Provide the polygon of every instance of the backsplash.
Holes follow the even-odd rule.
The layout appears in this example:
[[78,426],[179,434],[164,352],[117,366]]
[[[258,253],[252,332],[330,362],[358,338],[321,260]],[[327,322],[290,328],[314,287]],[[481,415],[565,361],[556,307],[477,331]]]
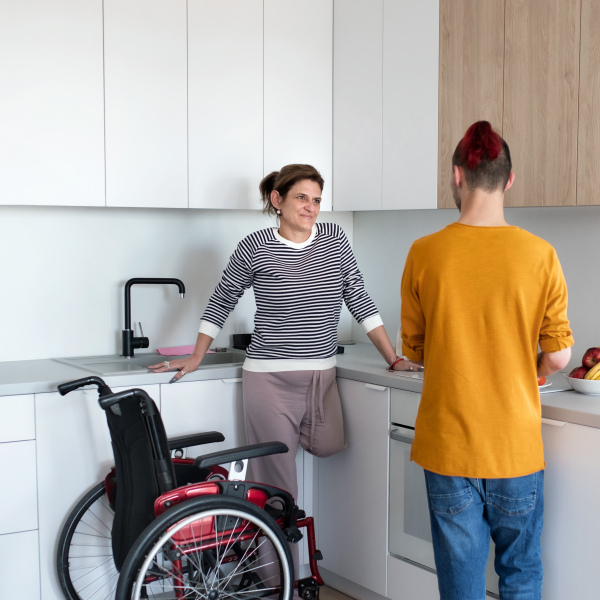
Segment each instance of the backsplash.
[[[0,361],[117,353],[121,352],[121,332],[124,322],[124,283],[132,277],[176,277],[184,282],[187,292],[183,301],[174,286],[132,286],[132,324],[142,323],[144,334],[150,341],[150,348],[195,344],[200,316],[232,253],[240,239],[253,231],[274,225],[273,221],[258,211],[39,207],[9,207],[0,207],[0,254],[2,258],[2,293],[0,297]],[[215,341],[215,346],[230,346],[232,334],[249,332],[253,330],[254,300],[250,289],[244,296]],[[352,243],[352,213],[324,213],[319,217],[321,221],[334,221],[342,226]],[[344,309],[339,336],[348,340],[351,330],[351,315]]]
[[[576,366],[587,348],[600,345],[600,278],[597,274],[600,263],[600,206],[583,206],[579,207],[558,207],[512,208],[506,209],[506,218],[509,223],[523,228],[551,243],[557,251],[567,283],[569,292],[569,306],[568,313],[575,340],[571,366]],[[387,330],[393,342],[399,325],[400,302],[399,297],[400,282],[405,260],[412,241],[441,229],[458,218],[458,211],[449,210],[411,211],[354,212],[354,251],[365,278],[366,286],[380,310]],[[367,341],[366,335],[353,323],[352,327],[353,337],[358,341]]]

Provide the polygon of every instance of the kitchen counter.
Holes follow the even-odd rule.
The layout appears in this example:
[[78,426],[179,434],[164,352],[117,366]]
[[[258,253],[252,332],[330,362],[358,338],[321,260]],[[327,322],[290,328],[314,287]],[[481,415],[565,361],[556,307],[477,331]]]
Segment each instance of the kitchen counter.
[[[51,359],[41,360],[0,362],[0,396],[10,396],[40,393],[55,392],[58,384],[94,374],[83,369],[64,364]],[[420,393],[422,386],[423,373],[389,373],[381,356],[371,344],[344,345],[344,353],[337,356],[337,372],[339,377]],[[542,416],[549,419],[568,422],[600,429],[600,396],[588,396],[572,390],[561,372],[548,378],[552,385],[541,390]],[[135,373],[103,377],[110,387],[131,387],[154,384],[166,384],[174,373],[155,374],[151,373],[143,374]],[[185,376],[184,381],[239,378],[242,374],[241,366],[219,365],[208,368],[200,369]],[[162,359],[157,353],[157,363]]]

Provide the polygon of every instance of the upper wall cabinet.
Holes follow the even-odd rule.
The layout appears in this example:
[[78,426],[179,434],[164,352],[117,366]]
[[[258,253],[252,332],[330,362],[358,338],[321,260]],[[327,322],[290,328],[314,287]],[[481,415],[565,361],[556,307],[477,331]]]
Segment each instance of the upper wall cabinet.
[[105,75],[106,135],[106,202],[107,206],[184,208],[188,206],[187,157],[187,43],[186,0],[104,0]]
[[2,66],[0,70],[0,204],[27,205],[103,206],[105,202],[104,179],[104,154],[102,0],[21,0],[17,2],[0,2],[0,52]]
[[297,163],[311,164],[320,171],[325,181],[321,210],[331,209],[332,166],[332,66],[333,44],[333,0],[264,0],[264,174],[278,170],[286,164]]
[[504,94],[503,135],[510,147],[516,177],[514,186],[506,196],[506,206],[551,206],[576,204],[577,167],[577,139],[581,0],[506,0]]
[[437,156],[439,12],[439,0],[428,0],[417,3],[407,0],[336,0],[334,16],[334,210],[377,210],[436,208],[436,172]]
[[338,211],[372,210],[381,208],[382,192],[382,138],[383,84],[382,61],[383,26],[383,0],[336,0],[334,7],[333,104],[333,183],[334,209]]
[[579,110],[578,163],[577,186],[577,205],[600,204],[600,45],[600,3],[596,0],[582,0],[581,13],[581,44],[580,67]]
[[189,170],[190,208],[203,208],[260,209],[258,185],[263,175],[263,0],[188,0]]
[[[596,185],[600,131],[597,116],[599,83],[597,60],[597,42],[598,10],[592,0],[581,0],[440,0],[440,122],[438,188],[438,207],[454,207],[449,187],[451,158],[453,150],[469,125],[478,120],[489,120],[509,143],[516,179],[505,199],[507,206],[565,206],[597,202]],[[580,52],[581,56],[581,89],[580,84]]]
[[440,44],[438,169],[438,208],[455,208],[450,186],[451,176],[451,158],[457,144],[471,124],[480,120],[486,120],[501,131],[502,119],[503,75],[504,63],[504,20],[505,0],[440,0]]

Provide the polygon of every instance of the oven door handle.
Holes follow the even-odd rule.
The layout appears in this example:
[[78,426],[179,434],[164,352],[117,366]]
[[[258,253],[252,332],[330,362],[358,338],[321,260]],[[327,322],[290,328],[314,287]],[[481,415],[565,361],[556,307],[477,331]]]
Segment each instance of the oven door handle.
[[406,443],[411,444],[413,443],[413,438],[412,436],[401,433],[400,430],[394,429],[392,430],[391,430],[389,435],[392,440]]

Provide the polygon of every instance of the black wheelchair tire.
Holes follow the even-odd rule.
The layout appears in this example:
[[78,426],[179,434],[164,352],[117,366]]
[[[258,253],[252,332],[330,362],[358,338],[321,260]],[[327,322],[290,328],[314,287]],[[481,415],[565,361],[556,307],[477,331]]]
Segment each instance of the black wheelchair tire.
[[[146,560],[156,548],[164,548],[164,542],[158,542],[168,531],[176,528],[179,522],[196,515],[198,519],[207,518],[207,513],[214,513],[226,510],[236,517],[247,519],[254,524],[258,524],[273,544],[278,558],[280,576],[286,580],[283,573],[287,573],[288,590],[280,589],[278,600],[292,600],[294,588],[294,567],[289,545],[281,529],[268,513],[245,499],[217,495],[198,497],[184,502],[168,510],[149,525],[138,538],[128,554],[121,570],[116,592],[115,600],[129,600],[140,597],[138,589],[133,596],[136,579]],[[242,518],[238,513],[243,513]]]
[[[91,590],[89,597],[81,589],[77,592],[70,570],[71,559],[70,555],[73,548],[73,538],[78,533],[77,529],[86,519],[92,516],[91,510],[94,505],[99,502],[105,503],[105,510],[109,510],[104,481],[100,482],[85,493],[69,514],[62,529],[59,539],[56,552],[56,570],[61,590],[67,600],[84,600],[94,595]],[[117,571],[112,560],[112,548],[110,535],[112,528],[105,524],[106,531],[99,532],[106,544],[101,547],[106,554],[102,560],[103,564],[108,567],[112,575],[111,587],[116,588]],[[110,595],[104,597],[109,599],[115,597]],[[98,531],[102,528],[95,526]]]

